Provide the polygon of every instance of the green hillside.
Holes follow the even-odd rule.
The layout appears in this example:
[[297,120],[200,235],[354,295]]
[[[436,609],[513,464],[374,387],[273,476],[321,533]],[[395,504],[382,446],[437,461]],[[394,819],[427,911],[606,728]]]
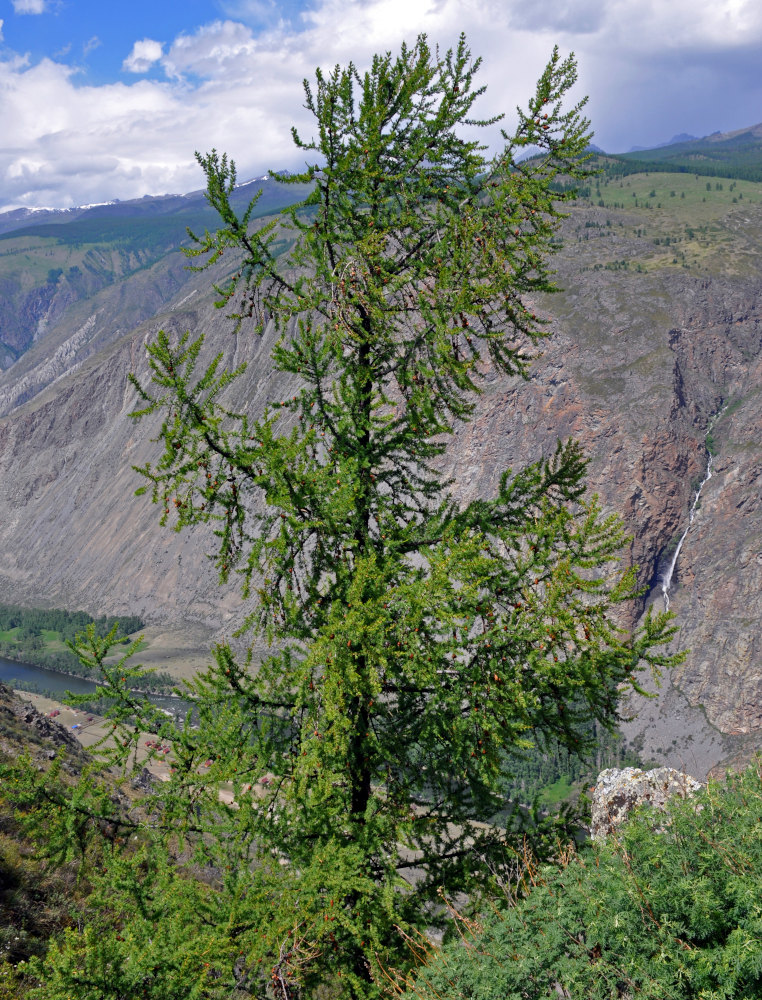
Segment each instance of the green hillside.
[[[100,292],[162,262],[179,273],[162,292],[162,297],[177,289],[184,262],[178,248],[189,243],[188,229],[198,234],[217,225],[217,217],[200,192],[184,198],[176,196],[99,206],[77,214],[55,213],[52,220],[38,222],[31,216],[30,223],[0,234],[0,371],[19,359],[37,338],[41,326],[49,332],[57,324],[65,323],[70,313],[75,330],[83,321],[71,312],[78,302],[90,300]],[[251,217],[257,220],[306,197],[310,187],[301,184],[287,185],[267,180],[261,184],[262,193]],[[118,299],[118,316],[132,326],[146,318],[145,293],[138,295],[141,307],[136,311],[127,304],[132,299],[128,291],[126,299]],[[231,202],[240,213],[260,188],[256,182],[237,189]]]
[[639,997],[643,1000],[748,1000],[762,996],[762,941],[760,918],[762,911],[762,829],[759,822],[762,794],[759,759],[742,774],[732,776],[724,786],[712,784],[694,800],[671,800],[669,820],[645,807],[606,842],[576,852],[568,847],[553,866],[540,866],[529,857],[517,862],[515,880],[503,886],[504,899],[478,922],[460,916],[457,936],[441,952],[425,941],[415,942],[418,956],[425,964],[417,978],[396,979],[398,995],[406,1000],[541,1000],[554,996],[590,1000]]
[[714,275],[753,276],[759,271],[756,240],[762,226],[762,182],[711,179],[698,174],[653,172],[640,167],[638,172],[626,175],[610,171],[605,167],[578,190],[579,198],[571,213],[567,241],[584,244],[585,270],[601,270],[646,272],[678,269],[696,275]]
[[762,126],[758,125],[747,129],[725,134],[717,134],[704,138],[657,148],[623,154],[609,158],[612,162],[607,169],[613,173],[625,174],[643,170],[679,173],[694,173],[703,176],[730,178],[753,181],[762,181]]

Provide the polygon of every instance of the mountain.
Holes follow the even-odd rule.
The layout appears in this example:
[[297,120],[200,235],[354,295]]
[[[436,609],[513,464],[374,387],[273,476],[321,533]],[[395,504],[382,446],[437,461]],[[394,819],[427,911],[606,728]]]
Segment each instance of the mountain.
[[628,167],[631,173],[639,170],[698,173],[703,176],[713,176],[758,181],[762,180],[762,123],[754,126],[725,133],[716,132],[699,140],[685,135],[675,137],[671,142],[651,149],[640,149],[617,155],[615,159]]
[[[180,292],[191,276],[177,247],[188,242],[187,228],[202,235],[206,228],[216,228],[216,217],[200,191],[184,196],[169,195],[63,211],[17,211],[0,214],[0,371],[15,365],[11,380],[0,378],[0,414],[16,403],[30,398],[51,380],[81,362],[114,337],[156,314]],[[238,186],[233,202],[240,211],[260,190],[261,194],[252,217],[261,217],[305,196],[308,189],[302,185],[284,185],[268,177]]]
[[685,133],[681,133],[674,136],[669,140],[665,142],[657,144],[653,147],[633,146],[628,150],[629,153],[638,152],[650,149],[659,149],[673,145],[687,142],[696,141],[697,137]]
[[[647,757],[702,777],[709,769],[762,743],[762,307],[757,267],[762,245],[762,185],[743,180],[719,183],[691,173],[619,173],[614,169],[593,179],[566,221],[556,266],[562,293],[536,301],[552,332],[528,382],[505,379],[488,370],[473,421],[460,427],[442,464],[463,499],[494,491],[501,471],[550,453],[558,438],[579,437],[590,457],[589,482],[607,508],[622,513],[632,537],[628,558],[639,564],[644,593],[634,617],[665,601],[660,581],[688,524],[697,487],[705,477],[711,448],[714,463],[675,567],[669,598],[682,629],[674,645],[690,652],[652,701],[635,700],[628,706],[638,717],[625,727],[628,738]],[[209,282],[223,281],[236,265],[226,259],[212,275],[184,270],[185,260],[171,242],[170,222],[178,243],[189,218],[204,219],[167,202],[168,212],[143,212],[133,202],[125,215],[119,205],[65,222],[23,227],[0,239],[0,262],[25,278],[27,295],[47,293],[47,267],[61,267],[46,322],[30,311],[18,328],[19,357],[0,378],[0,600],[139,616],[156,625],[228,636],[247,611],[233,586],[219,589],[205,553],[209,538],[159,529],[153,505],[132,495],[140,480],[131,469],[155,453],[155,424],[128,418],[136,400],[125,374],[147,375],[145,344],[159,330],[207,334],[206,356],[222,351],[231,366],[247,361],[248,371],[227,391],[230,408],[260,412],[265,399],[288,394],[290,385],[268,365],[273,333],[233,335]],[[12,246],[21,260],[6,261],[1,252]],[[68,277],[70,267],[79,267],[83,278]]]
[[[204,189],[185,194],[147,195],[139,199],[124,201],[117,199],[106,203],[62,209],[34,209],[20,208],[0,213],[0,233],[49,225],[64,225],[77,220],[89,221],[106,219],[119,220],[137,217],[179,216],[183,218],[200,212],[207,219],[209,212]],[[294,195],[294,188],[285,187],[269,174],[240,183],[233,193],[233,203],[239,208],[246,203],[260,190],[261,194],[258,204],[260,214],[264,211],[272,212],[297,199]],[[289,171],[282,171],[277,175],[285,179],[289,176]]]
[[686,133],[679,133],[666,142],[657,144],[657,148],[661,148],[663,147],[697,140],[697,137]]

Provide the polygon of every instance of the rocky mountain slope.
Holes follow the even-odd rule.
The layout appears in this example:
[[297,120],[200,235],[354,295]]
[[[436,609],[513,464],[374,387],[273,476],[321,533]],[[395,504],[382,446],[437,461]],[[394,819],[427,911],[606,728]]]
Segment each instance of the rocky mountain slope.
[[[710,445],[716,456],[675,570],[669,596],[682,628],[674,647],[691,651],[653,701],[629,705],[638,718],[626,726],[627,735],[645,755],[703,778],[710,766],[762,740],[762,510],[762,305],[757,263],[762,245],[762,189],[749,181],[720,186],[689,174],[601,178],[564,225],[565,245],[556,262],[564,292],[537,303],[552,331],[528,383],[487,374],[473,422],[460,427],[444,464],[463,498],[494,490],[501,471],[548,454],[558,438],[579,437],[590,456],[589,482],[609,509],[621,512],[633,537],[628,556],[637,563],[646,592],[636,613],[664,600],[660,582],[686,525],[697,487],[705,476]],[[159,529],[156,507],[132,495],[140,480],[132,470],[155,452],[148,420],[137,425],[127,416],[136,403],[125,374],[146,372],[145,343],[158,330],[206,332],[209,351],[224,350],[231,365],[247,360],[250,367],[233,391],[231,402],[257,413],[266,399],[288,390],[268,368],[269,339],[242,332],[236,339],[209,291],[209,274],[189,274],[179,253],[108,287],[115,296],[109,308],[83,299],[80,328],[100,330],[97,339],[69,348],[71,336],[43,336],[0,378],[0,546],[0,600],[84,608],[96,614],[132,612],[158,624],[193,623],[227,635],[244,612],[234,587],[219,589],[205,553],[209,539]],[[118,296],[131,297],[152,315],[133,313],[131,330],[118,308]]]
[[[178,248],[190,242],[186,229],[199,233],[216,225],[216,215],[206,203],[203,191],[184,196],[167,196],[66,211],[11,212],[0,215],[0,415],[24,402],[105,346],[176,301],[191,275]],[[257,184],[241,185],[233,201],[241,211],[258,189],[261,193],[254,219],[304,195],[304,186],[286,187],[266,177]]]

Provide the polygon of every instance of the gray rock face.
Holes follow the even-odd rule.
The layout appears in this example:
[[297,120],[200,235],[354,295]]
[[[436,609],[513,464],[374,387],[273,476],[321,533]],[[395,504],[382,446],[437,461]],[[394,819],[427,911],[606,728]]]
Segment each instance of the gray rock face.
[[[713,417],[714,465],[672,578],[670,604],[681,630],[673,645],[688,654],[652,700],[632,696],[624,706],[626,738],[647,758],[703,776],[737,749],[737,740],[762,741],[762,299],[757,264],[762,246],[762,204],[746,202],[716,221],[716,233],[680,239],[691,254],[679,265],[663,239],[674,219],[587,207],[574,208],[564,228],[565,247],[555,260],[562,293],[536,302],[553,335],[544,343],[529,381],[502,378],[487,368],[471,423],[461,425],[441,465],[459,499],[493,495],[502,472],[552,454],[558,439],[577,437],[590,457],[588,483],[607,509],[622,514],[632,541],[623,561],[636,563],[646,595],[631,611],[633,625],[649,604],[664,605],[660,579],[685,528],[696,488],[707,470],[706,434]],[[167,269],[141,272],[127,298],[142,308],[118,314],[113,302],[91,321],[91,311],[36,342],[0,379],[0,600],[105,613],[139,613],[154,625],[195,623],[227,636],[246,613],[234,585],[218,589],[214,570],[205,556],[215,541],[203,533],[161,531],[156,507],[132,494],[141,481],[131,468],[157,456],[154,421],[135,425],[128,415],[137,402],[125,379],[130,369],[146,378],[145,343],[161,326],[173,334],[205,332],[210,354],[222,350],[229,368],[247,361],[249,370],[231,389],[226,405],[256,418],[269,398],[284,399],[290,385],[270,369],[271,339],[243,331],[236,337],[209,292],[210,281],[225,275],[181,275]],[[148,306],[158,314],[146,321]]]
[[690,776],[669,767],[663,767],[645,772],[637,768],[629,767],[621,770],[610,768],[601,772],[593,791],[592,816],[590,832],[593,840],[603,840],[620,826],[635,808],[646,803],[658,810],[665,810],[669,800],[675,796],[683,798],[691,796],[703,786]]

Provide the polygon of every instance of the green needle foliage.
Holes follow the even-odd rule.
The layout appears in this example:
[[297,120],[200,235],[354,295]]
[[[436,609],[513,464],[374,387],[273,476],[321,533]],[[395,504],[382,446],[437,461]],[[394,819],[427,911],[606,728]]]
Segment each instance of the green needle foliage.
[[[199,870],[215,872],[203,924],[219,935],[212,960],[199,944],[192,996],[293,995],[329,983],[335,995],[376,996],[379,963],[406,961],[405,934],[446,922],[439,892],[466,893],[475,905],[506,861],[506,832],[485,822],[505,805],[500,794],[506,755],[551,738],[570,750],[585,750],[592,719],[613,726],[621,685],[637,685],[637,671],[669,662],[658,649],[672,631],[667,616],[648,617],[642,631],[630,635],[620,626],[619,606],[637,595],[634,572],[615,569],[623,527],[584,496],[585,460],[575,442],[519,472],[505,471],[496,495],[459,506],[436,467],[457,422],[469,420],[485,373],[526,376],[533,348],[547,333],[525,297],[553,288],[549,270],[563,197],[551,190],[554,180],[583,177],[588,121],[563,102],[576,77],[575,63],[554,53],[512,135],[503,131],[501,152],[489,159],[475,135],[498,122],[475,119],[478,64],[462,40],[442,57],[422,38],[396,55],[377,56],[364,76],[352,64],[305,84],[306,104],[315,117],[315,139],[293,138],[310,162],[295,182],[312,184],[312,194],[273,223],[249,231],[256,198],[242,220],[231,210],[235,165],[214,152],[199,159],[223,228],[197,238],[192,254],[201,268],[234,250],[237,269],[217,291],[239,327],[273,336],[272,364],[299,387],[258,414],[228,412],[223,394],[237,373],[224,371],[221,358],[199,371],[202,342],[160,334],[149,348],[152,383],[133,382],[144,403],[135,416],[162,411],[163,455],[142,471],[166,521],[177,527],[210,524],[218,534],[217,564],[223,581],[236,570],[253,605],[246,628],[269,643],[270,653],[257,664],[239,662],[226,644],[215,649],[215,665],[188,687],[194,715],[179,729],[132,693],[136,677],[105,666],[119,740],[109,762],[128,762],[143,728],[172,741],[177,770],[155,799],[154,850],[166,853],[161,876],[192,847]],[[178,868],[179,889],[162,891],[152,921],[175,935],[188,892]],[[293,240],[289,255],[279,258],[272,249],[284,226]],[[102,664],[108,647],[91,636],[86,656]],[[135,893],[156,895],[134,866]],[[540,149],[533,160],[516,159],[526,144]],[[218,800],[225,782],[236,803]]]
[[420,1000],[541,1000],[553,996],[605,1000],[635,997],[655,1000],[742,1000],[762,996],[762,783],[761,759],[741,775],[731,776],[725,787],[713,785],[693,800],[672,800],[668,824],[662,814],[643,811],[605,844],[567,858],[561,867],[526,866],[511,901],[481,927],[467,926],[463,942],[432,955],[417,980],[398,978],[399,994]]

